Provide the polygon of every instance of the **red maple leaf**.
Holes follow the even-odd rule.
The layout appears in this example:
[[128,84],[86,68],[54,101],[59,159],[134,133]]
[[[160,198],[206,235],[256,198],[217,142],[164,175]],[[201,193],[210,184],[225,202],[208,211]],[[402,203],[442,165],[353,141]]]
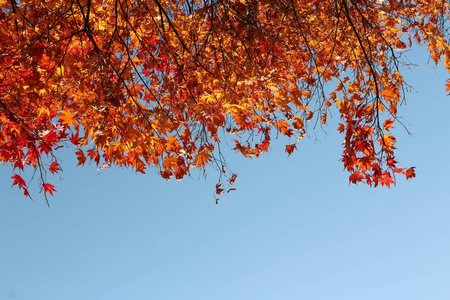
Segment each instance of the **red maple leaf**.
[[23,178],[17,174],[13,173],[15,174],[10,178],[14,179],[12,186],[17,185],[18,185],[20,189],[26,189],[27,187],[27,185]]
[[56,191],[53,185],[48,183],[45,183],[42,185],[44,190],[44,194],[48,193],[54,197],[53,192]]
[[55,142],[57,137],[57,134],[54,132],[50,132],[46,134],[47,135],[42,136],[42,140],[43,140],[50,143],[51,142]]
[[79,144],[82,139],[82,137],[81,139],[78,135],[78,133],[74,133],[76,134],[71,134],[70,139],[71,142],[75,145],[79,145]]
[[41,152],[43,152],[48,155],[51,151],[52,152],[53,143],[39,143],[38,148]]
[[61,171],[60,165],[59,165],[57,161],[53,161],[49,168],[49,169],[52,174],[59,173],[59,171]]
[[387,158],[387,164],[389,168],[395,168],[395,163],[396,165],[397,161],[395,161],[393,157],[391,157],[391,156]]

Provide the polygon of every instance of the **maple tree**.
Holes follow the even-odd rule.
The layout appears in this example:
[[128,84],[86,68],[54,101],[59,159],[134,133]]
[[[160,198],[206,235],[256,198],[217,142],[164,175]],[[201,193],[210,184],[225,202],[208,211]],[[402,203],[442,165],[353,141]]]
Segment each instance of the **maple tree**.
[[[363,182],[375,186],[392,184],[396,173],[414,178],[414,168],[398,168],[394,153],[396,140],[391,131],[397,121],[397,109],[407,86],[400,72],[406,50],[414,44],[425,45],[436,65],[440,60],[450,70],[450,46],[445,36],[448,29],[449,1],[437,0],[213,0],[51,0],[0,0],[0,162],[14,168],[13,182],[29,197],[28,184],[20,174],[27,168],[35,169],[45,196],[56,191],[45,175],[62,172],[54,150],[72,145],[80,166],[91,160],[102,168],[112,165],[131,167],[142,174],[152,166],[166,179],[173,177],[180,179],[189,174],[191,168],[204,169],[208,165],[215,165],[231,185],[237,176],[229,171],[220,149],[221,141],[234,133],[234,149],[246,157],[256,157],[268,150],[274,134],[287,136],[290,141],[285,147],[289,156],[296,148],[296,144],[311,128],[311,122],[325,124],[331,110],[336,109],[342,120],[337,130],[344,135],[342,161],[352,183]],[[218,195],[227,191],[221,180],[216,187]]]

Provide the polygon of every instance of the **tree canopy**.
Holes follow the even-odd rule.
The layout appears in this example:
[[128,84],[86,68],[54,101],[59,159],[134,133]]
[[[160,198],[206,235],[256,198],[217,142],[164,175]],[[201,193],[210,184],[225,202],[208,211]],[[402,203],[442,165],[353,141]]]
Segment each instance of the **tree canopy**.
[[406,50],[416,44],[426,46],[431,58],[436,64],[443,60],[445,68],[450,69],[450,46],[446,38],[450,3],[443,0],[204,0],[0,0],[0,162],[11,166],[14,171],[13,182],[29,197],[28,184],[21,174],[28,168],[34,169],[45,196],[56,191],[46,174],[61,172],[59,160],[53,152],[62,147],[73,147],[80,166],[91,160],[101,168],[113,165],[128,167],[142,173],[153,167],[166,179],[188,176],[191,168],[204,170],[207,165],[214,165],[223,176],[216,188],[217,195],[226,192],[237,177],[229,170],[220,148],[221,140],[230,139],[236,150],[246,157],[257,157],[268,150],[275,135],[287,136],[286,152],[290,155],[296,148],[296,143],[317,125],[326,124],[331,111],[335,110],[342,120],[337,129],[344,136],[342,161],[351,182],[390,186],[395,182],[395,173],[414,178],[414,168],[399,168],[394,153],[396,140],[390,131],[398,122],[397,109],[408,88],[401,74]]

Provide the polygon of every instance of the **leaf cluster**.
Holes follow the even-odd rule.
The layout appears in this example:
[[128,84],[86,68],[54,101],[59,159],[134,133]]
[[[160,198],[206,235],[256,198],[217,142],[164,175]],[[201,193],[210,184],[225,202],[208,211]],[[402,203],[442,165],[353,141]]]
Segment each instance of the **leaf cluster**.
[[[46,179],[47,172],[57,175],[61,170],[54,151],[66,145],[73,147],[80,166],[91,160],[102,169],[112,165],[131,168],[144,174],[149,167],[157,170],[164,179],[180,179],[190,174],[192,167],[202,170],[213,164],[221,173],[216,193],[220,194],[231,189],[221,184],[233,184],[237,175],[230,171],[220,150],[221,141],[234,134],[234,149],[246,157],[257,157],[270,149],[271,139],[276,135],[286,136],[289,141],[285,151],[290,155],[296,148],[296,143],[318,124],[325,125],[331,112],[335,108],[342,121],[337,129],[344,135],[342,160],[351,182],[391,186],[397,173],[414,178],[414,169],[398,168],[395,159],[395,138],[390,131],[398,121],[397,110],[407,86],[401,74],[404,52],[415,43],[426,46],[435,64],[442,59],[446,68],[450,68],[450,47],[445,35],[448,28],[449,2],[441,0],[391,0],[369,1],[343,0],[100,0],[2,1],[0,6],[0,161],[21,172],[28,168],[35,169],[45,196],[56,190]],[[29,196],[27,182],[15,172],[12,181]]]

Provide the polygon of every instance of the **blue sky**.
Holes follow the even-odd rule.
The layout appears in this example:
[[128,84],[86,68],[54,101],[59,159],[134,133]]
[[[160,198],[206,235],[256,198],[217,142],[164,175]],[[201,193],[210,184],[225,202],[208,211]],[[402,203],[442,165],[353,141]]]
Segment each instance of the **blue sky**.
[[64,171],[61,180],[52,179],[59,190],[48,209],[41,195],[35,195],[35,201],[23,198],[20,192],[10,186],[11,170],[4,166],[0,167],[2,187],[0,218],[1,237],[0,252],[0,299],[67,300],[90,299],[155,299],[159,300],[172,299],[244,299],[397,300],[450,299],[450,243],[449,124],[450,101],[445,92],[446,73],[428,66],[405,72],[407,81],[419,92],[408,94],[408,103],[399,110],[414,136],[410,136],[400,127],[397,131],[397,160],[405,167],[416,166],[417,178],[409,181],[400,178],[397,185],[391,189],[349,185],[340,158],[342,136],[331,126],[316,130],[317,135],[302,140],[293,156],[286,157],[283,142],[272,144],[271,153],[258,159],[246,159],[232,152],[226,154],[232,169],[240,174],[235,186],[238,190],[225,195],[216,206],[213,195],[218,173],[210,172],[206,181],[197,175],[182,181],[166,182],[151,171],[146,175],[136,175],[131,170],[110,169],[98,174],[94,166],[76,167],[75,157],[69,153],[61,153]]

